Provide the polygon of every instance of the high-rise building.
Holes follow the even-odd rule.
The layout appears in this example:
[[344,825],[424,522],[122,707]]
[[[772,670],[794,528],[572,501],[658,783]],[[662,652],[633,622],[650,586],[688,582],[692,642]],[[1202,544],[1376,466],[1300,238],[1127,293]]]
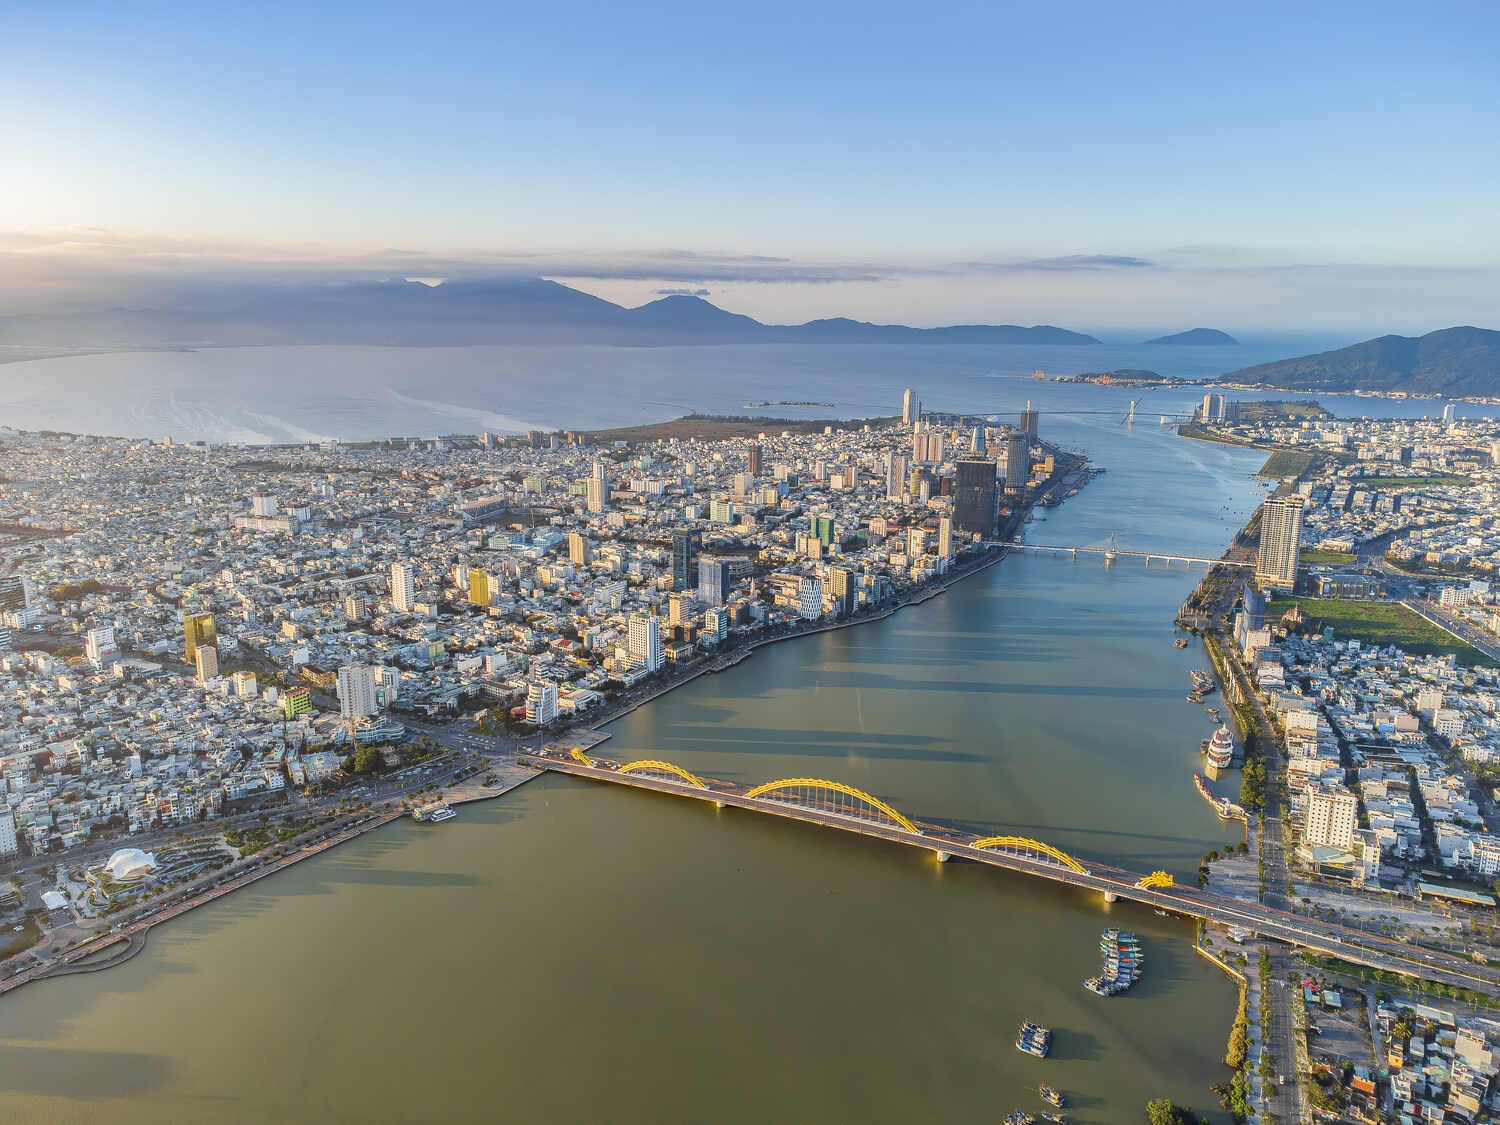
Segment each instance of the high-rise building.
[[1020,414],[1020,428],[1026,435],[1029,442],[1035,444],[1038,440],[1039,412],[1032,408],[1029,399],[1026,407]]
[[303,714],[311,713],[313,708],[309,689],[305,687],[295,687],[287,690],[281,697],[281,701],[284,717],[289,720]]
[[604,511],[607,500],[607,485],[605,481],[597,477],[590,477],[586,484],[586,505],[588,512],[599,513]]
[[830,516],[813,516],[810,521],[810,534],[816,538],[826,548],[834,543],[836,535],[834,519]]
[[186,658],[189,663],[195,663],[197,649],[201,646],[215,646],[217,638],[214,616],[210,613],[186,615],[183,619]]
[[408,563],[395,562],[390,565],[390,589],[392,606],[399,612],[411,612],[415,601],[414,568]]
[[729,618],[728,610],[723,607],[712,607],[705,612],[703,637],[709,642],[716,643],[722,642],[726,637],[728,632]]
[[1301,496],[1292,496],[1269,498],[1263,505],[1256,568],[1256,581],[1264,587],[1289,590],[1294,588],[1297,574],[1304,502]]
[[1331,846],[1347,852],[1351,849],[1357,822],[1357,799],[1354,793],[1344,787],[1325,787],[1310,784],[1307,790],[1307,806],[1304,836],[1307,844],[1314,846]]
[[96,668],[100,667],[119,658],[119,650],[117,646],[113,627],[103,626],[88,630],[85,641],[85,655]]
[[1030,444],[1026,432],[1021,429],[1014,429],[1008,434],[1006,440],[1006,491],[1014,493],[1024,491],[1030,475]]
[[938,522],[938,553],[940,557],[951,559],[953,555],[953,543],[952,539],[953,521],[950,516],[941,516]]
[[710,521],[719,524],[732,524],[735,518],[735,506],[732,502],[725,499],[712,499],[710,503]]
[[931,428],[927,423],[918,421],[913,427],[913,461],[920,463],[942,463],[944,455],[944,436],[942,431]]
[[350,622],[359,622],[365,617],[365,609],[363,599],[358,593],[351,593],[344,599],[344,611],[345,619]]
[[648,673],[657,671],[662,665],[664,659],[658,619],[652,615],[638,613],[631,615],[628,632],[628,650],[632,661],[640,664]]
[[351,664],[340,667],[337,674],[337,691],[342,719],[352,721],[376,714],[378,710],[376,669],[370,665],[360,664]]
[[1210,391],[1204,394],[1199,410],[1201,422],[1215,422],[1224,420],[1226,411],[1225,402],[1225,397],[1222,393]]
[[749,446],[747,450],[746,471],[752,477],[759,477],[762,472],[762,447],[757,443]]
[[490,606],[490,575],[481,568],[471,567],[468,571],[468,597],[471,604],[482,608]]
[[265,518],[275,517],[278,513],[278,501],[276,497],[261,491],[256,491],[252,496],[251,511],[254,516]]
[[586,566],[592,562],[592,552],[588,541],[579,532],[569,532],[568,539],[569,561],[576,565]]
[[698,555],[701,549],[702,539],[701,531],[695,528],[674,530],[672,541],[672,570],[674,590],[681,591],[692,589],[697,570]]
[[855,585],[853,573],[845,567],[829,567],[827,573],[830,599],[832,603],[832,608],[835,615],[846,616],[854,611],[855,605]]
[[528,685],[526,703],[526,718],[528,723],[535,725],[546,725],[556,720],[558,713],[558,684],[550,681],[533,681]]
[[696,606],[693,593],[687,591],[671,593],[668,600],[668,616],[667,623],[672,626],[686,625],[695,616]]
[[910,425],[916,422],[921,416],[921,412],[919,400],[915,391],[909,387],[904,390],[902,419],[904,424]]
[[886,496],[893,499],[902,497],[905,493],[908,464],[906,457],[893,453],[886,453]]
[[196,647],[194,655],[196,678],[199,683],[205,683],[217,676],[219,667],[218,651],[215,645],[200,643]]
[[9,807],[0,808],[0,858],[7,858],[17,855],[19,850],[14,814]]
[[18,574],[0,576],[0,611],[26,609],[32,607],[33,593],[28,578]]
[[961,533],[968,535],[977,534],[986,538],[994,535],[996,515],[996,463],[987,459],[960,459],[956,464],[956,476],[954,496],[954,527]]
[[823,584],[821,579],[814,576],[803,576],[798,589],[798,606],[799,616],[804,619],[813,620],[822,616],[823,608]]
[[730,586],[730,564],[724,559],[700,558],[698,562],[698,576],[697,599],[699,603],[708,606],[721,606],[726,602]]

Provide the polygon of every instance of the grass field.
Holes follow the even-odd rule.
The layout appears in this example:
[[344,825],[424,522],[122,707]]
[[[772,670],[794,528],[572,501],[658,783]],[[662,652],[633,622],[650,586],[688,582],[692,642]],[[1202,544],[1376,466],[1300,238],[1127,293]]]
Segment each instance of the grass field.
[[1371,490],[1396,491],[1435,487],[1468,487],[1475,483],[1469,478],[1452,474],[1431,474],[1422,476],[1404,477],[1380,476],[1354,478],[1349,482],[1356,487]]
[[1256,475],[1267,478],[1280,479],[1299,476],[1308,469],[1313,459],[1311,454],[1296,451],[1278,450],[1272,453]]
[[1332,629],[1336,640],[1353,639],[1373,645],[1397,645],[1415,655],[1455,655],[1460,663],[1467,665],[1500,666],[1497,662],[1396,602],[1376,602],[1306,598],[1275,598],[1268,604],[1267,622],[1279,622],[1281,616],[1295,604],[1300,604],[1309,621]]
[[1334,550],[1311,549],[1301,551],[1298,556],[1301,563],[1307,565],[1339,565],[1353,563],[1357,557],[1354,553]]

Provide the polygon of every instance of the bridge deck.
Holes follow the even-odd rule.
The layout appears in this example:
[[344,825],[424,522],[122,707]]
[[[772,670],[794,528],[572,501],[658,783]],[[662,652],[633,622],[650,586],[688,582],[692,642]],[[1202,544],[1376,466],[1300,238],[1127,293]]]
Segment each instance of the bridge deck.
[[612,768],[584,763],[555,751],[548,753],[518,752],[518,763],[536,768],[636,788],[813,824],[934,852],[941,858],[957,857],[1082,889],[1221,924],[1241,927],[1260,935],[1368,967],[1408,973],[1494,992],[1500,990],[1500,973],[1453,956],[1431,953],[1401,942],[1311,918],[1305,918],[1258,904],[1202,891],[1195,886],[1139,887],[1140,874],[1098,863],[1087,863],[1084,874],[1049,859],[971,846],[976,837],[920,822],[916,832],[838,812],[749,795],[729,783],[704,778],[709,788],[699,788],[683,781],[639,773],[623,774]]

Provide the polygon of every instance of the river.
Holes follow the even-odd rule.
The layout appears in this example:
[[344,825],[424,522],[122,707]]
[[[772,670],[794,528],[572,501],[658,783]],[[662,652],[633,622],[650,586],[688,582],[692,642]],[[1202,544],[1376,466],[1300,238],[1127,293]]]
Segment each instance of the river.
[[[1136,1122],[1151,1096],[1210,1107],[1236,994],[1224,975],[1192,952],[1190,924],[1010,874],[814,828],[568,778],[545,777],[437,827],[397,823],[153,931],[146,951],[118,969],[27,986],[0,1006],[0,1094],[6,1119],[47,1122],[425,1121],[430,1119],[591,1122],[994,1120],[1011,1108],[1043,1109],[1030,1087],[1042,1080],[1068,1092],[1075,1122]],[[812,774],[866,788],[920,819],[1036,836],[1080,856],[1191,878],[1201,853],[1237,837],[1192,791],[1191,774],[1209,721],[1182,696],[1202,652],[1172,648],[1171,617],[1202,571],[1016,556],[891,619],[766,647],[728,672],[701,678],[617,722],[600,752],[616,757],[657,756],[740,782]],[[1084,415],[1044,421],[1044,436],[1088,449],[1108,471],[1061,508],[1039,514],[1031,538],[1085,543],[1117,533],[1124,543],[1216,554],[1256,502],[1257,453],[1179,439],[1160,426]],[[1147,971],[1134,991],[1106,1001],[1080,987],[1098,967],[1097,933],[1113,924],[1145,935]],[[1011,1045],[1022,1017],[1057,1028],[1053,1059],[1031,1060]]]

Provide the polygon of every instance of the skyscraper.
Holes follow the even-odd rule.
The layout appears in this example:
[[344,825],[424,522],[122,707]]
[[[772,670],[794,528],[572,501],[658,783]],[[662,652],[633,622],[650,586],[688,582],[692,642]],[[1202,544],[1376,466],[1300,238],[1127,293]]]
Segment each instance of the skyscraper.
[[698,603],[708,606],[720,606],[725,604],[730,586],[730,567],[727,561],[720,559],[700,559],[698,563]]
[[1006,437],[1006,491],[1017,492],[1024,490],[1030,475],[1029,440],[1025,431],[1021,429],[1013,429]]
[[1021,412],[1020,419],[1020,427],[1025,433],[1030,443],[1035,443],[1038,439],[1039,412],[1032,409],[1029,399],[1026,409]]
[[695,528],[674,530],[672,540],[672,569],[674,590],[681,591],[692,589],[702,540],[701,531]]
[[609,496],[609,490],[607,470],[603,462],[596,459],[593,464],[591,475],[587,484],[586,499],[587,509],[591,512],[602,512],[607,504]]
[[205,683],[218,675],[218,651],[214,645],[200,642],[196,647],[194,655],[196,678],[199,683]]
[[953,521],[951,517],[941,516],[938,522],[938,555],[944,558],[953,558],[952,534],[953,530]]
[[468,572],[468,597],[471,604],[482,608],[490,606],[490,576],[483,569],[471,567]]
[[399,612],[411,612],[415,598],[414,579],[414,568],[408,563],[395,562],[391,564],[390,592],[392,605]]
[[32,593],[29,581],[26,577],[16,574],[0,576],[0,610],[14,610],[30,608],[32,601]]
[[748,447],[746,465],[748,474],[752,477],[760,477],[762,470],[762,447],[758,444],[753,444]]
[[810,534],[818,539],[825,548],[831,546],[835,540],[836,532],[834,519],[830,516],[813,516],[810,521]]
[[528,685],[526,704],[526,718],[528,723],[535,725],[546,725],[554,721],[558,714],[558,684],[550,681],[533,681]]
[[829,567],[827,571],[830,597],[834,614],[844,616],[852,613],[855,607],[855,585],[852,572],[845,567]]
[[349,664],[339,668],[337,676],[337,691],[342,719],[352,721],[375,714],[378,710],[376,669],[366,664]]
[[1264,587],[1290,590],[1294,587],[1298,565],[1304,501],[1301,496],[1292,496],[1269,498],[1263,505],[1256,568],[1256,581]]
[[908,463],[906,458],[900,455],[888,452],[886,456],[886,493],[888,498],[899,498],[905,494],[906,478]]
[[962,533],[988,537],[994,535],[996,512],[996,464],[988,459],[959,459],[956,464],[956,476],[954,498],[954,526]]
[[628,651],[633,662],[639,662],[648,673],[657,671],[662,665],[664,659],[658,619],[652,615],[637,613],[630,617],[628,636]]
[[586,566],[592,561],[592,552],[588,542],[579,532],[569,532],[568,539],[569,559],[572,564]]
[[214,616],[210,613],[188,615],[183,618],[186,658],[189,663],[195,663],[197,650],[201,646],[215,646],[217,637]]
[[921,412],[919,400],[915,391],[909,387],[904,390],[902,419],[904,424],[910,425],[916,422],[921,416]]

